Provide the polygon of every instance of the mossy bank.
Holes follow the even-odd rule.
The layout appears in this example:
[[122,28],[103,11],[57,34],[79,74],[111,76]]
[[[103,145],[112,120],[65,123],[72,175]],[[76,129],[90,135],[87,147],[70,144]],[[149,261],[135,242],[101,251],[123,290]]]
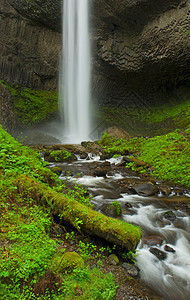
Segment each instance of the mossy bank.
[[60,270],[56,262],[62,261],[62,254],[67,252],[61,237],[67,235],[67,231],[62,226],[62,232],[55,236],[51,234],[53,230],[57,230],[53,220],[53,215],[57,215],[61,219],[67,222],[80,232],[90,232],[121,246],[129,250],[134,250],[141,236],[141,232],[139,228],[123,222],[112,219],[95,212],[87,199],[83,198],[82,193],[77,194],[65,192],[64,186],[56,174],[47,169],[39,154],[33,150],[20,144],[0,127],[0,184],[1,190],[0,209],[1,215],[0,228],[1,232],[0,239],[0,299],[76,299],[108,299],[114,299],[116,288],[112,274],[103,274],[99,268],[90,268],[82,255],[84,248],[84,244],[79,244],[78,254],[82,256],[85,261],[85,265],[76,253],[72,257],[77,257],[77,262],[70,261],[66,255],[64,259],[66,266],[70,265],[74,266],[72,272],[68,274],[68,269]]
[[17,119],[21,126],[26,127],[30,126],[46,121],[50,119],[57,114],[58,108],[58,94],[56,90],[48,90],[50,91],[27,88],[11,83],[6,82],[4,81],[0,81],[0,85],[2,85],[7,88],[11,95],[13,102],[13,107],[15,115]]

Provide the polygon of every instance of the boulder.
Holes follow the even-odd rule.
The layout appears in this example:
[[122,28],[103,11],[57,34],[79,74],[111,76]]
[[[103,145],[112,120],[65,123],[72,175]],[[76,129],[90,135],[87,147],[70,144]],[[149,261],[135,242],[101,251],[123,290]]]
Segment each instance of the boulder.
[[134,265],[127,263],[123,263],[122,265],[123,267],[126,271],[129,276],[136,277],[139,275],[139,271],[138,267],[137,267]]
[[157,245],[161,246],[164,240],[164,239],[163,237],[155,236],[149,236],[147,237],[146,237],[142,239],[142,243],[147,245],[149,246],[153,246]]
[[175,253],[177,251],[175,250],[171,247],[167,245],[165,245],[164,248],[165,251]]
[[164,213],[163,216],[164,218],[170,221],[174,221],[176,218],[176,216],[173,211],[168,211]]
[[108,260],[109,264],[114,265],[118,265],[119,264],[119,260],[117,256],[115,254],[111,254],[110,256],[109,254]]
[[151,247],[149,250],[152,254],[156,256],[159,260],[164,260],[167,256],[168,255],[164,252],[155,247]]
[[150,182],[145,183],[141,184],[131,187],[133,188],[130,189],[138,194],[138,195],[146,197],[151,196],[157,194],[159,190],[157,186]]

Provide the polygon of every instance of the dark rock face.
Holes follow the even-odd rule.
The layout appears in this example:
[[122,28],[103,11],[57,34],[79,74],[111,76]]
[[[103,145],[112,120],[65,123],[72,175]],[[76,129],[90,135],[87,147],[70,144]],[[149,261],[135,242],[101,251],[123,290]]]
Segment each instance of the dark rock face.
[[[0,3],[0,26],[1,30],[0,41],[1,46],[0,49],[0,78],[11,82],[15,82],[27,87],[46,89],[52,89],[56,88],[57,84],[58,63],[60,55],[61,43],[61,34],[41,24],[30,20],[34,9],[30,8],[30,13],[24,15],[24,17],[28,17],[30,19],[24,19],[21,15],[25,9],[24,1],[15,1],[2,0]],[[19,14],[9,3],[13,5],[13,1],[15,7],[19,10]],[[25,1],[30,5],[33,1]],[[47,22],[51,24],[51,20],[47,18]],[[46,1],[37,1],[40,2],[48,2]],[[53,14],[53,9],[51,9],[51,10]],[[41,8],[37,9],[40,11]]]
[[[100,1],[96,0],[94,6],[97,16],[96,20],[97,28],[96,38],[97,52],[97,68],[96,87],[98,99],[104,99],[108,103],[119,102],[127,102],[132,105],[135,101],[143,103],[152,100],[158,99],[162,93],[158,92],[161,88],[168,92],[180,85],[186,84],[189,79],[189,72],[187,66],[190,60],[189,50],[190,40],[187,33],[190,28],[189,21],[189,17],[190,1],[157,1],[150,0],[132,1]],[[97,4],[101,2],[101,9]],[[101,84],[102,89],[97,88]]]
[[14,116],[13,104],[13,100],[9,91],[6,87],[0,84],[0,123],[4,128],[8,128],[10,132],[12,132],[14,128],[17,121],[15,115]]
[[32,20],[40,23],[54,30],[61,32],[61,16],[62,0],[29,0],[31,1],[25,0],[8,0],[11,6],[23,16]]
[[[93,76],[92,93],[95,101],[113,105],[120,103],[128,107],[133,106],[139,102],[143,107],[149,103],[159,101],[168,93],[177,99],[182,96],[177,92],[181,86],[189,88],[190,74],[189,70],[190,54],[190,41],[188,32],[190,31],[190,0],[122,0],[118,1],[112,0],[94,0],[90,13],[90,21],[92,25],[91,35],[93,46]],[[0,42],[2,46],[0,50],[0,78],[31,87],[46,89],[52,89],[57,88],[58,67],[60,58],[61,44],[61,0],[1,0],[0,7],[0,25],[1,31]]]

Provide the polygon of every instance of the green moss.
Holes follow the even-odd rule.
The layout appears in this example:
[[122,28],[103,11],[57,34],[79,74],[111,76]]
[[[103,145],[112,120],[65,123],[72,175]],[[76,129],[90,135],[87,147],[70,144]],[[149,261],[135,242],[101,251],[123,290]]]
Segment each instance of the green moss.
[[58,109],[58,94],[56,91],[34,90],[29,88],[25,88],[17,85],[12,85],[0,80],[0,84],[5,85],[10,92],[13,98],[14,104],[14,110],[16,115],[20,121],[24,124],[28,125],[32,125],[48,119],[52,117],[56,113]]
[[58,270],[61,272],[71,272],[74,270],[72,269],[80,268],[84,266],[84,261],[80,255],[75,252],[68,252],[64,254],[63,254],[61,258],[59,259],[58,264]]
[[[137,138],[131,138],[130,140],[112,139],[109,145],[108,142],[107,133],[104,133],[103,137],[99,142],[101,146],[105,148],[105,154],[114,154],[117,152],[123,154],[127,151],[131,154],[133,154],[133,157],[143,161],[143,162],[147,163],[147,166],[140,166],[138,167],[135,161],[129,162],[126,166],[131,169],[146,174],[159,178],[164,181],[168,181],[188,187],[190,186],[190,176],[189,172],[190,164],[190,158],[189,151],[190,147],[189,136],[189,125],[184,133],[177,130],[168,134],[151,138],[145,138],[141,137]],[[105,140],[104,136],[106,136],[106,143],[104,142]]]

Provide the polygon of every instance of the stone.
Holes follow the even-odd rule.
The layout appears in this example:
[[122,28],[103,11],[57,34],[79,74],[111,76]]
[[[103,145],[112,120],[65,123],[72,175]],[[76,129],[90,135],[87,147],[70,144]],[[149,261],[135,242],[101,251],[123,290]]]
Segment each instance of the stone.
[[167,245],[165,245],[164,248],[165,251],[175,253],[176,251],[171,247]]
[[133,277],[137,277],[139,275],[139,271],[138,267],[137,267],[134,265],[127,263],[123,263],[122,265],[125,270],[127,271],[128,275],[132,276]]
[[97,167],[95,171],[93,173],[94,176],[103,177],[105,177],[109,170],[107,167],[103,167],[99,166],[100,167]]
[[119,260],[117,256],[114,254],[112,254],[108,256],[108,260],[109,264],[114,265],[118,265],[119,264]]
[[154,246],[158,245],[161,246],[164,240],[164,239],[163,237],[155,236],[149,236],[142,239],[143,244],[145,244],[149,246]]
[[149,250],[152,254],[156,256],[159,260],[164,260],[167,256],[168,255],[164,252],[155,247],[151,247]]
[[145,183],[133,186],[131,189],[131,190],[135,191],[138,195],[146,197],[151,196],[157,194],[159,190],[157,186],[150,182],[146,182],[148,183]]
[[168,220],[173,221],[176,219],[176,216],[173,211],[168,211],[164,213],[163,216],[164,218]]

